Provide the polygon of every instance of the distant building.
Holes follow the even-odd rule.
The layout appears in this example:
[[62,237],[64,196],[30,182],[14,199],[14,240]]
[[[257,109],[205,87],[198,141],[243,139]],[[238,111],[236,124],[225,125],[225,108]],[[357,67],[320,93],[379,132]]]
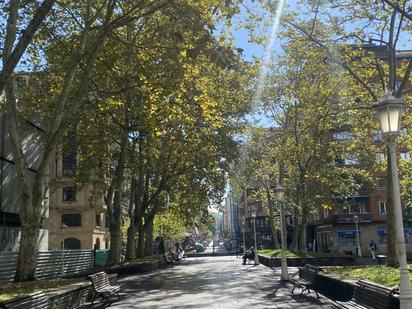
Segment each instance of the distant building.
[[245,223],[245,240],[246,248],[249,248],[254,245],[254,235],[253,220],[251,212],[252,207],[255,207],[257,210],[256,219],[256,236],[257,244],[258,248],[274,248],[274,242],[269,222],[269,218],[266,213],[261,200],[257,199],[253,197],[253,193],[259,185],[251,183],[248,189],[243,191],[243,193],[240,197],[238,203],[238,214],[239,230],[243,241],[243,236],[241,233],[241,223],[243,219]]
[[94,188],[92,184],[88,184],[80,189],[76,187],[74,175],[76,167],[76,152],[70,142],[61,152],[57,151],[55,155],[55,159],[51,169],[50,196],[49,218],[44,222],[49,231],[49,249],[59,249],[64,238],[65,249],[108,249],[110,246],[110,239],[108,229],[108,221],[106,205],[105,205],[102,191]]
[[232,245],[236,247],[241,245],[241,235],[240,231],[239,220],[238,203],[234,201],[233,192],[229,191],[224,203],[223,218],[223,230],[226,235],[227,239],[231,241]]

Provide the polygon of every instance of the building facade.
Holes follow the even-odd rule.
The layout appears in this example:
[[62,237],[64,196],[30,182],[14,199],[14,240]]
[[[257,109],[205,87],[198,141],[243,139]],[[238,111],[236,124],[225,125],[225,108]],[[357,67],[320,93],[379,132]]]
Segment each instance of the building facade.
[[[244,235],[246,248],[254,247],[254,219],[256,225],[256,241],[258,249],[265,248],[273,248],[274,243],[268,217],[263,206],[262,201],[254,197],[253,192],[257,189],[257,184],[251,184],[247,190],[244,190],[238,201],[238,212],[240,237],[243,243],[242,231],[244,231]],[[256,219],[253,218],[252,213],[253,207],[256,211]],[[242,227],[242,220],[244,223],[244,227]]]
[[74,175],[76,166],[76,152],[65,149],[61,152],[56,152],[55,160],[50,172],[52,176],[50,184],[50,197],[49,218],[45,221],[45,225],[49,231],[49,249],[61,249],[63,241],[65,249],[109,249],[110,245],[107,211],[106,206],[104,202],[102,190],[98,190],[92,184],[88,184],[80,188],[76,186]]
[[[18,182],[15,164],[12,153],[10,143],[10,138],[8,128],[7,113],[0,113],[0,251],[19,251],[20,229],[21,225],[20,221],[19,210]],[[22,135],[22,143],[24,154],[26,157],[28,169],[27,173],[30,185],[33,185],[35,175],[40,162],[40,158],[42,154],[42,146],[37,142],[45,132],[39,126],[29,121],[23,121],[19,124]],[[38,247],[42,250],[48,250],[48,230],[42,225],[38,237]],[[49,211],[48,194],[46,194],[46,198],[43,204],[42,215],[42,224],[49,215]],[[3,97],[0,97],[0,101],[3,101]]]
[[[354,255],[358,255],[359,251],[358,245],[358,241],[362,255],[370,255],[369,248],[370,241],[374,241],[377,245],[378,249],[378,253],[386,253],[387,247],[387,174],[384,169],[373,174],[373,183],[362,185],[356,196],[352,196],[344,199],[336,199],[332,209],[327,209],[319,208],[312,221],[308,226],[307,231],[307,245],[309,250]],[[404,230],[406,246],[406,251],[412,251],[412,209],[409,203],[404,203]],[[385,148],[381,136],[377,135],[375,138],[375,145],[383,151],[378,153],[376,160],[383,164],[386,162],[386,153],[383,152]],[[362,163],[353,158],[350,160],[345,160],[338,163],[343,167],[354,168],[361,167],[365,167]],[[400,147],[399,156],[400,160],[410,160],[411,156],[404,148]]]

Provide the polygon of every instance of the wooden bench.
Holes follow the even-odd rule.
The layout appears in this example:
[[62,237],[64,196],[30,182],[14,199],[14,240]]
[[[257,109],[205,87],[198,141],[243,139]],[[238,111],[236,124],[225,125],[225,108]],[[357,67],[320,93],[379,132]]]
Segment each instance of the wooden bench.
[[93,298],[92,301],[92,305],[94,302],[96,297],[100,297],[102,298],[102,302],[108,301],[109,305],[110,303],[110,299],[109,297],[114,294],[116,294],[118,298],[118,300],[120,300],[119,289],[120,291],[120,286],[111,285],[109,281],[109,278],[107,273],[103,271],[98,273],[90,275],[87,277],[91,280],[94,292]]
[[366,309],[370,308],[379,309],[387,309],[396,308],[393,301],[392,296],[396,293],[396,289],[392,289],[379,285],[367,281],[359,280],[355,286],[353,295],[351,300],[347,302],[336,301],[332,308],[355,309]]
[[306,291],[310,294],[311,288],[316,294],[317,298],[319,298],[319,296],[317,292],[313,287],[315,281],[317,276],[317,273],[322,270],[321,268],[308,264],[307,263],[304,267],[299,270],[299,278],[297,279],[292,278],[297,274],[297,273],[291,277],[290,281],[294,286],[291,293],[294,294],[294,290],[297,288],[302,288],[301,295]]
[[32,294],[12,299],[8,301],[1,302],[0,304],[0,308],[17,309],[46,309],[51,308],[51,306],[48,300],[48,297],[43,293],[45,292],[38,292]]

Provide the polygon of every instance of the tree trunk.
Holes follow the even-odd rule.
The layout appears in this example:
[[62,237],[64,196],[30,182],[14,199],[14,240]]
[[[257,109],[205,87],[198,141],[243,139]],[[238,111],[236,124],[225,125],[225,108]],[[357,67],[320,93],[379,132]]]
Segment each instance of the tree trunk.
[[306,234],[307,220],[307,216],[303,214],[301,223],[299,226],[299,246],[298,251],[304,253],[308,252],[307,251],[306,240]]
[[273,239],[274,241],[274,249],[278,249],[280,248],[279,243],[277,232],[277,230],[274,223],[274,209],[273,202],[271,198],[270,194],[267,189],[266,195],[267,194],[268,203],[269,213],[269,222]]
[[126,256],[126,260],[130,260],[135,259],[136,255],[136,236],[135,215],[134,217],[135,211],[135,194],[136,182],[135,178],[132,178],[130,186],[129,208],[128,213],[130,221],[130,224],[127,231],[127,235]]
[[143,257],[145,252],[144,253],[145,247],[145,235],[142,223],[140,222],[139,226],[138,227],[138,235],[137,252],[137,257]]
[[[128,145],[128,132],[124,132],[120,144],[121,149],[120,150],[119,158],[112,184],[114,195],[112,207],[108,212],[109,218],[109,228],[110,232],[111,244],[109,252],[108,263],[111,264],[116,264],[120,262],[121,250],[122,250],[121,233],[122,218],[121,203],[121,197],[122,185],[124,176],[124,172],[127,155]],[[125,121],[128,122],[127,118]]]
[[121,242],[121,236],[120,229],[115,226],[114,224],[110,224],[109,226],[110,236],[110,247],[108,259],[108,265],[112,265],[117,264],[120,262],[121,253],[122,249]]
[[388,176],[386,177],[387,181],[387,254],[387,266],[394,267],[399,267],[399,263],[397,257],[396,232],[395,219],[394,215],[393,202],[393,197],[392,183],[391,172],[392,168],[389,160],[390,156],[389,151],[389,147],[387,147],[387,168]]
[[38,226],[23,224],[21,228],[20,249],[18,259],[16,274],[14,280],[19,282],[22,281],[28,281],[35,280],[35,272],[37,261],[37,242],[39,229]]
[[151,220],[147,222],[146,227],[144,233],[145,238],[144,253],[145,256],[151,256],[153,253],[152,247],[153,241],[153,220]]
[[294,209],[293,220],[293,235],[291,249],[297,251],[298,251],[299,235],[299,213],[297,208]]

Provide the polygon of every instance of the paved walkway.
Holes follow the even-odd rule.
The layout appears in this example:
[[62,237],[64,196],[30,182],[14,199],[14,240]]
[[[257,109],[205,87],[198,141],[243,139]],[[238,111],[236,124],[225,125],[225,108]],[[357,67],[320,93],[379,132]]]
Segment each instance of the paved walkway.
[[[250,309],[271,308],[330,308],[329,299],[322,297],[316,300],[316,296],[313,292],[308,296],[290,296],[291,284],[281,284],[279,270],[273,270],[263,265],[255,266],[251,265],[241,265],[241,260],[233,256],[225,256],[223,257],[209,257],[189,258],[179,265],[144,275],[131,276],[118,280],[122,287],[121,300],[115,303],[109,308],[246,308]],[[296,271],[296,268],[289,268],[290,272]]]

